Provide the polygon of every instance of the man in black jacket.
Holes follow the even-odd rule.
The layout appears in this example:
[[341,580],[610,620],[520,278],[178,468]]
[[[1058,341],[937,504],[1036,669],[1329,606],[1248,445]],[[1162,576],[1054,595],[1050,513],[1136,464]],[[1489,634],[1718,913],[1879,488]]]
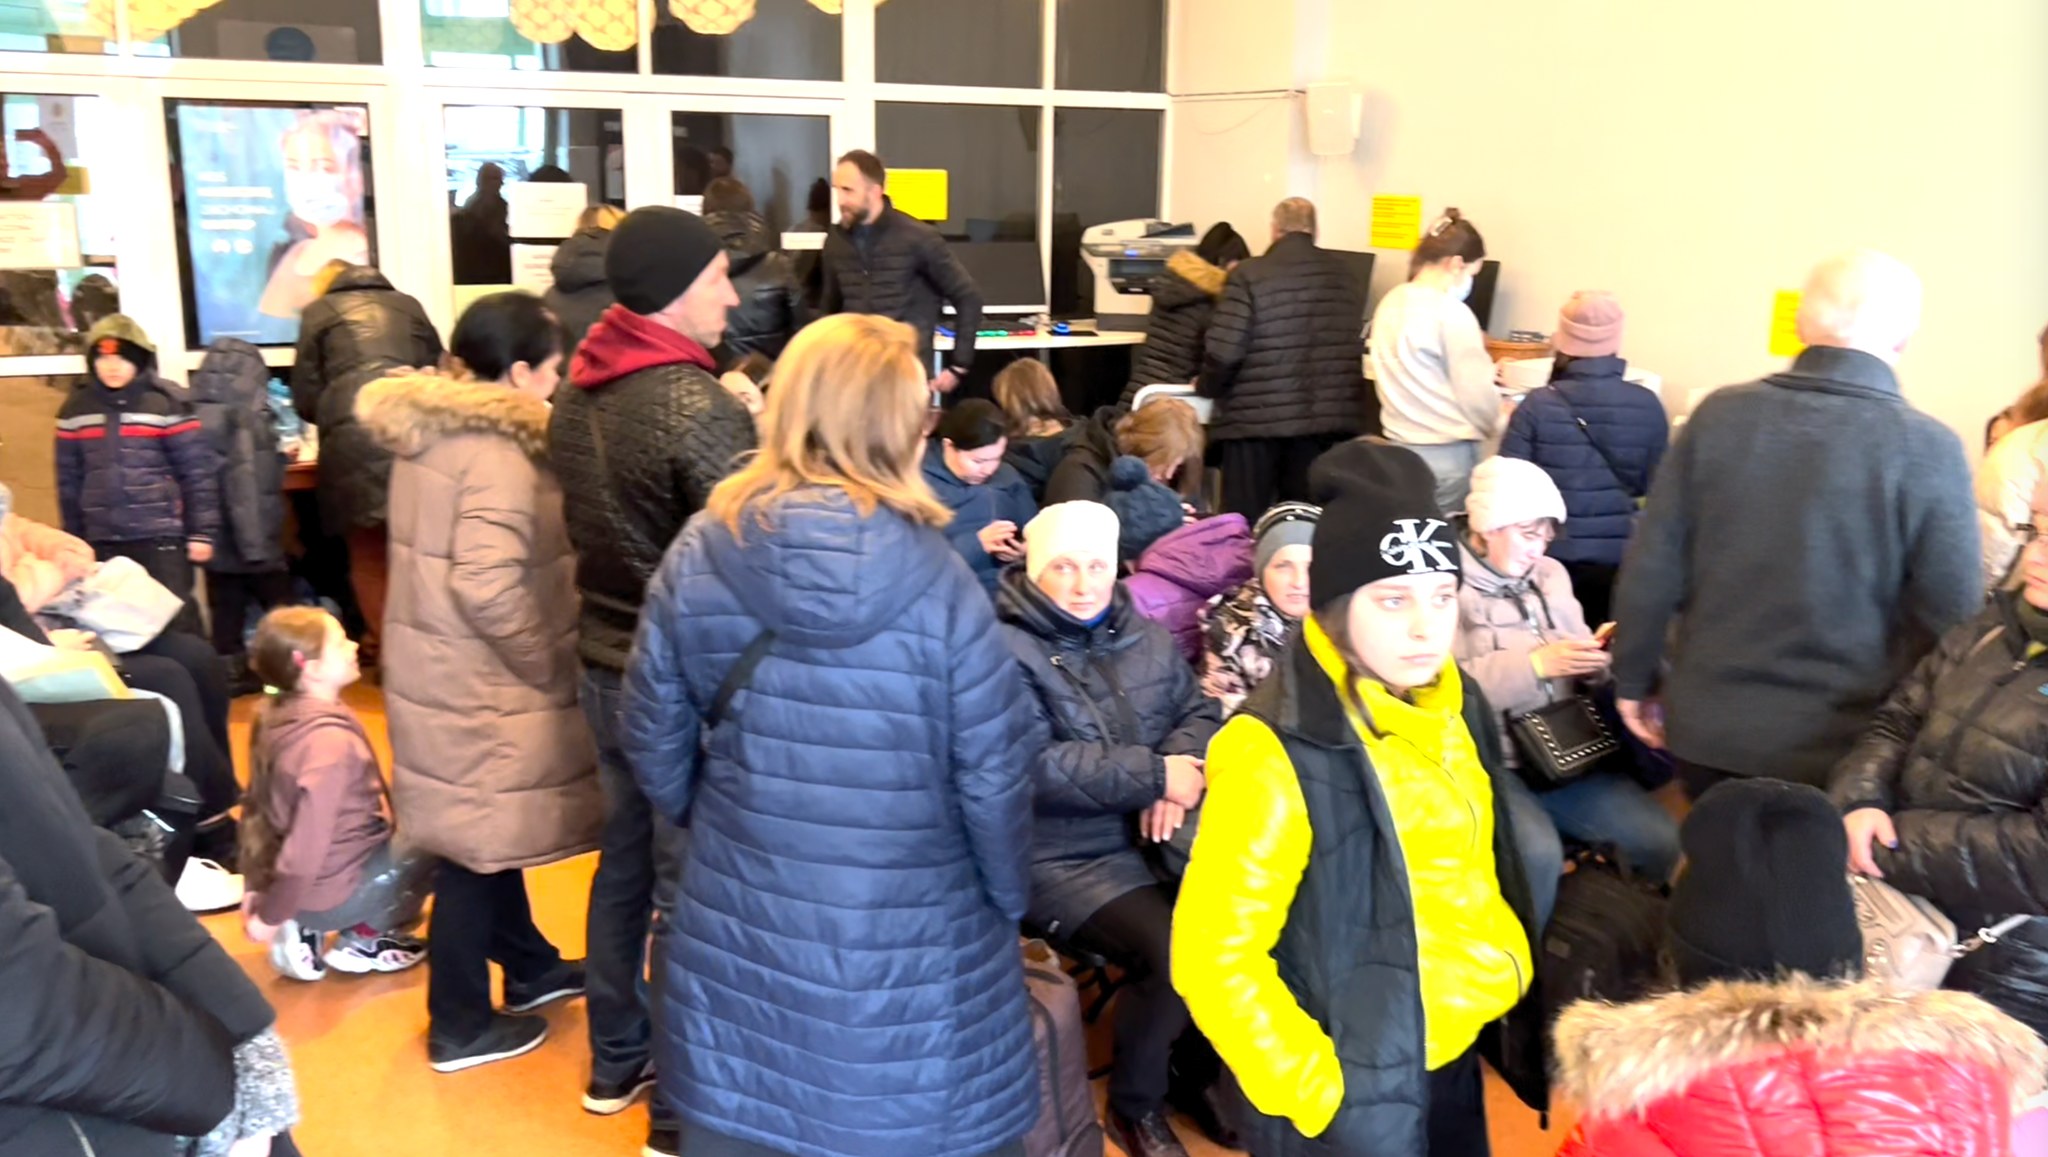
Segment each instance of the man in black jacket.
[[1614,671],[1620,714],[1639,738],[1671,751],[1694,798],[1731,775],[1762,776],[1822,786],[1895,686],[1950,628],[1978,612],[1984,596],[1971,481],[1961,442],[1951,430],[1905,403],[1893,365],[1920,322],[1921,286],[1913,272],[1893,258],[1867,251],[1825,262],[1809,278],[1797,324],[1807,348],[1785,373],[1715,392],[1698,405],[1660,468],[1617,585]]
[[954,346],[945,369],[932,383],[940,392],[952,392],[971,367],[983,306],[982,294],[937,229],[894,208],[886,193],[886,170],[874,154],[856,149],[842,157],[833,175],[842,222],[829,233],[823,253],[824,286],[821,314],[848,312],[877,314],[907,323],[918,331],[924,360],[929,364],[933,337],[944,303],[956,311]]
[[[756,441],[754,422],[744,406],[717,382],[712,354],[726,330],[728,311],[738,304],[720,237],[698,217],[663,205],[635,210],[617,226],[606,254],[607,278],[616,300],[582,342],[550,420],[551,453],[563,488],[569,533],[578,555],[584,707],[598,743],[609,810],[588,912],[588,1013],[594,1065],[584,1107],[597,1114],[619,1113],[649,1088],[651,1021],[638,996],[657,877],[657,846],[673,838],[658,823],[616,741],[620,686],[650,576],[682,526]],[[656,1151],[673,1136],[673,1126],[657,1120],[648,1147]]]
[[236,1108],[236,1047],[269,1029],[275,1014],[248,976],[182,906],[166,883],[110,833],[96,829],[43,743],[41,732],[11,688],[0,682],[0,858],[0,991],[7,993],[7,1014],[0,1017],[0,1154],[98,1153],[104,1157],[160,1157],[173,1151],[173,1136],[204,1136]]
[[1289,198],[1275,207],[1272,220],[1273,243],[1264,255],[1244,262],[1230,275],[1207,330],[1198,393],[1217,400],[1208,435],[1218,449],[1224,510],[1255,518],[1279,500],[1307,501],[1309,464],[1332,445],[1361,433],[1366,394],[1363,372],[1364,289],[1345,263],[1315,244],[1316,210],[1307,199]]

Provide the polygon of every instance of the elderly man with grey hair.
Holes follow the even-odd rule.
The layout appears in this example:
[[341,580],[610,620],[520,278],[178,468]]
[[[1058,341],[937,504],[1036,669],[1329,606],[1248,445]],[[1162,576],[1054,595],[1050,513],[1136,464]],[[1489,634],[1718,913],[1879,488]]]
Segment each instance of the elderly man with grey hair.
[[1784,373],[1717,391],[1702,401],[1664,460],[1618,583],[1614,673],[1622,717],[1643,741],[1669,749],[1690,795],[1732,776],[1769,777],[1822,786],[1893,687],[1948,629],[1968,619],[1984,602],[1971,483],[1962,443],[1952,431],[1905,403],[1894,366],[1920,324],[1922,287],[1913,271],[1890,256],[1864,250],[1825,261],[1809,277],[1797,323],[1807,348]]
[[1223,509],[1255,519],[1278,500],[1308,500],[1308,465],[1332,445],[1362,432],[1366,394],[1362,365],[1365,288],[1342,259],[1316,245],[1316,208],[1304,198],[1280,201],[1272,213],[1272,244],[1264,255],[1243,262],[1230,274],[1206,334],[1197,392],[1217,401],[1208,436],[1216,443],[1223,480]]

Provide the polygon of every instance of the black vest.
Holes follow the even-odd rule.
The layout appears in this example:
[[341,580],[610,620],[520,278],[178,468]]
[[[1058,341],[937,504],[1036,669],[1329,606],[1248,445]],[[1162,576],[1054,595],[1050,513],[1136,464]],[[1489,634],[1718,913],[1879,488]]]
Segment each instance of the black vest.
[[[1288,1120],[1246,1111],[1244,1137],[1255,1157],[1425,1157],[1428,1084],[1413,908],[1405,865],[1389,806],[1334,686],[1299,635],[1273,673],[1240,709],[1267,724],[1278,736],[1298,779],[1313,837],[1311,853],[1274,953],[1280,977],[1306,1012],[1331,1036],[1342,1070],[1345,1093],[1336,1117],[1319,1138],[1304,1138]],[[1535,945],[1541,941],[1499,783],[1506,776],[1491,708],[1475,684],[1467,679],[1463,715],[1482,763],[1496,785],[1494,850],[1501,890]],[[1540,1013],[1532,996],[1483,1033],[1479,1047],[1525,1101],[1539,1109],[1547,1107],[1547,1075]]]

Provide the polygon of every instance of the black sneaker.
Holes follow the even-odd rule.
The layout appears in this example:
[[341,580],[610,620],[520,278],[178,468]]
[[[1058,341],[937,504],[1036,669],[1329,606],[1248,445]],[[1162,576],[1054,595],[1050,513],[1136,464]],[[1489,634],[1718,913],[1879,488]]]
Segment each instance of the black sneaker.
[[606,1116],[614,1115],[623,1111],[654,1088],[656,1080],[653,1064],[649,1061],[627,1079],[619,1081],[605,1080],[593,1075],[582,1101],[583,1108],[589,1113]]
[[542,980],[529,984],[520,984],[507,980],[504,987],[504,1011],[510,1013],[528,1013],[553,1002],[582,995],[585,991],[585,972],[582,960],[569,961],[560,961]]
[[659,1123],[650,1125],[647,1141],[643,1149],[643,1157],[680,1157],[680,1140],[678,1127],[674,1124]]
[[1155,1110],[1133,1119],[1112,1109],[1107,1113],[1110,1138],[1130,1157],[1189,1157],[1162,1110]]
[[547,1022],[540,1018],[497,1015],[482,1035],[470,1042],[457,1045],[429,1035],[428,1047],[431,1069],[441,1073],[452,1073],[519,1056],[535,1050],[547,1037]]

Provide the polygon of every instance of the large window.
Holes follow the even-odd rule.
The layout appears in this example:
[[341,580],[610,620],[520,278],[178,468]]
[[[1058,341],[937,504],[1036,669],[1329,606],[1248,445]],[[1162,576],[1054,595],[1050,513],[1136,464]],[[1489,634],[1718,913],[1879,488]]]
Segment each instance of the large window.
[[752,17],[729,33],[698,32],[676,16],[667,2],[659,3],[652,47],[653,71],[658,74],[809,80],[839,80],[842,75],[841,19],[804,0],[757,0]]
[[[531,280],[546,263],[534,248],[548,249],[575,231],[574,214],[593,203],[624,204],[623,142],[620,111],[519,106],[451,106],[446,109],[446,183],[453,279],[456,286],[520,286],[545,288]],[[557,207],[558,211],[527,213],[515,210],[516,201]],[[561,188],[528,190],[533,185]]]
[[1155,110],[1064,108],[1055,111],[1052,228],[1051,298],[1055,312],[1093,314],[1093,283],[1079,254],[1083,231],[1089,227],[1119,220],[1156,217],[1160,207],[1159,176],[1163,114]]
[[426,63],[430,66],[527,71],[635,72],[637,68],[638,10],[637,0],[422,0],[422,37]]
[[975,242],[1036,240],[1039,225],[1038,184],[1040,109],[1034,106],[990,106],[883,102],[876,107],[878,153],[891,169],[940,170],[946,174],[945,216],[932,222],[951,240]]
[[7,94],[0,104],[0,128],[4,128],[9,173],[13,179],[42,194],[35,204],[9,207],[40,218],[55,240],[42,254],[62,263],[39,267],[38,257],[21,254],[30,267],[0,269],[0,356],[79,353],[84,331],[100,318],[120,309],[115,259],[120,208],[109,193],[93,193],[91,160],[118,146],[100,120],[105,111],[103,99],[89,96]]
[[1165,0],[1059,0],[1055,83],[1058,88],[1146,92],[1162,92],[1164,86]]
[[103,54],[114,50],[110,8],[103,6],[94,8],[85,0],[0,0],[0,50],[10,52]]
[[1039,88],[1042,84],[1042,0],[889,0],[876,9],[876,72],[879,82]]
[[759,213],[777,233],[787,230],[822,231],[832,220],[830,185],[830,123],[824,116],[697,113],[673,113],[674,191],[679,198],[700,197],[711,180],[723,176],[735,177],[747,187]]
[[[331,63],[379,63],[383,60],[378,0],[319,0],[213,0],[167,32],[159,46],[138,46],[138,52],[151,48],[179,57]],[[132,13],[159,8],[172,12],[182,11],[185,0],[173,6],[169,0],[134,0]],[[135,27],[136,17],[131,14],[131,36],[140,39],[155,29]]]

